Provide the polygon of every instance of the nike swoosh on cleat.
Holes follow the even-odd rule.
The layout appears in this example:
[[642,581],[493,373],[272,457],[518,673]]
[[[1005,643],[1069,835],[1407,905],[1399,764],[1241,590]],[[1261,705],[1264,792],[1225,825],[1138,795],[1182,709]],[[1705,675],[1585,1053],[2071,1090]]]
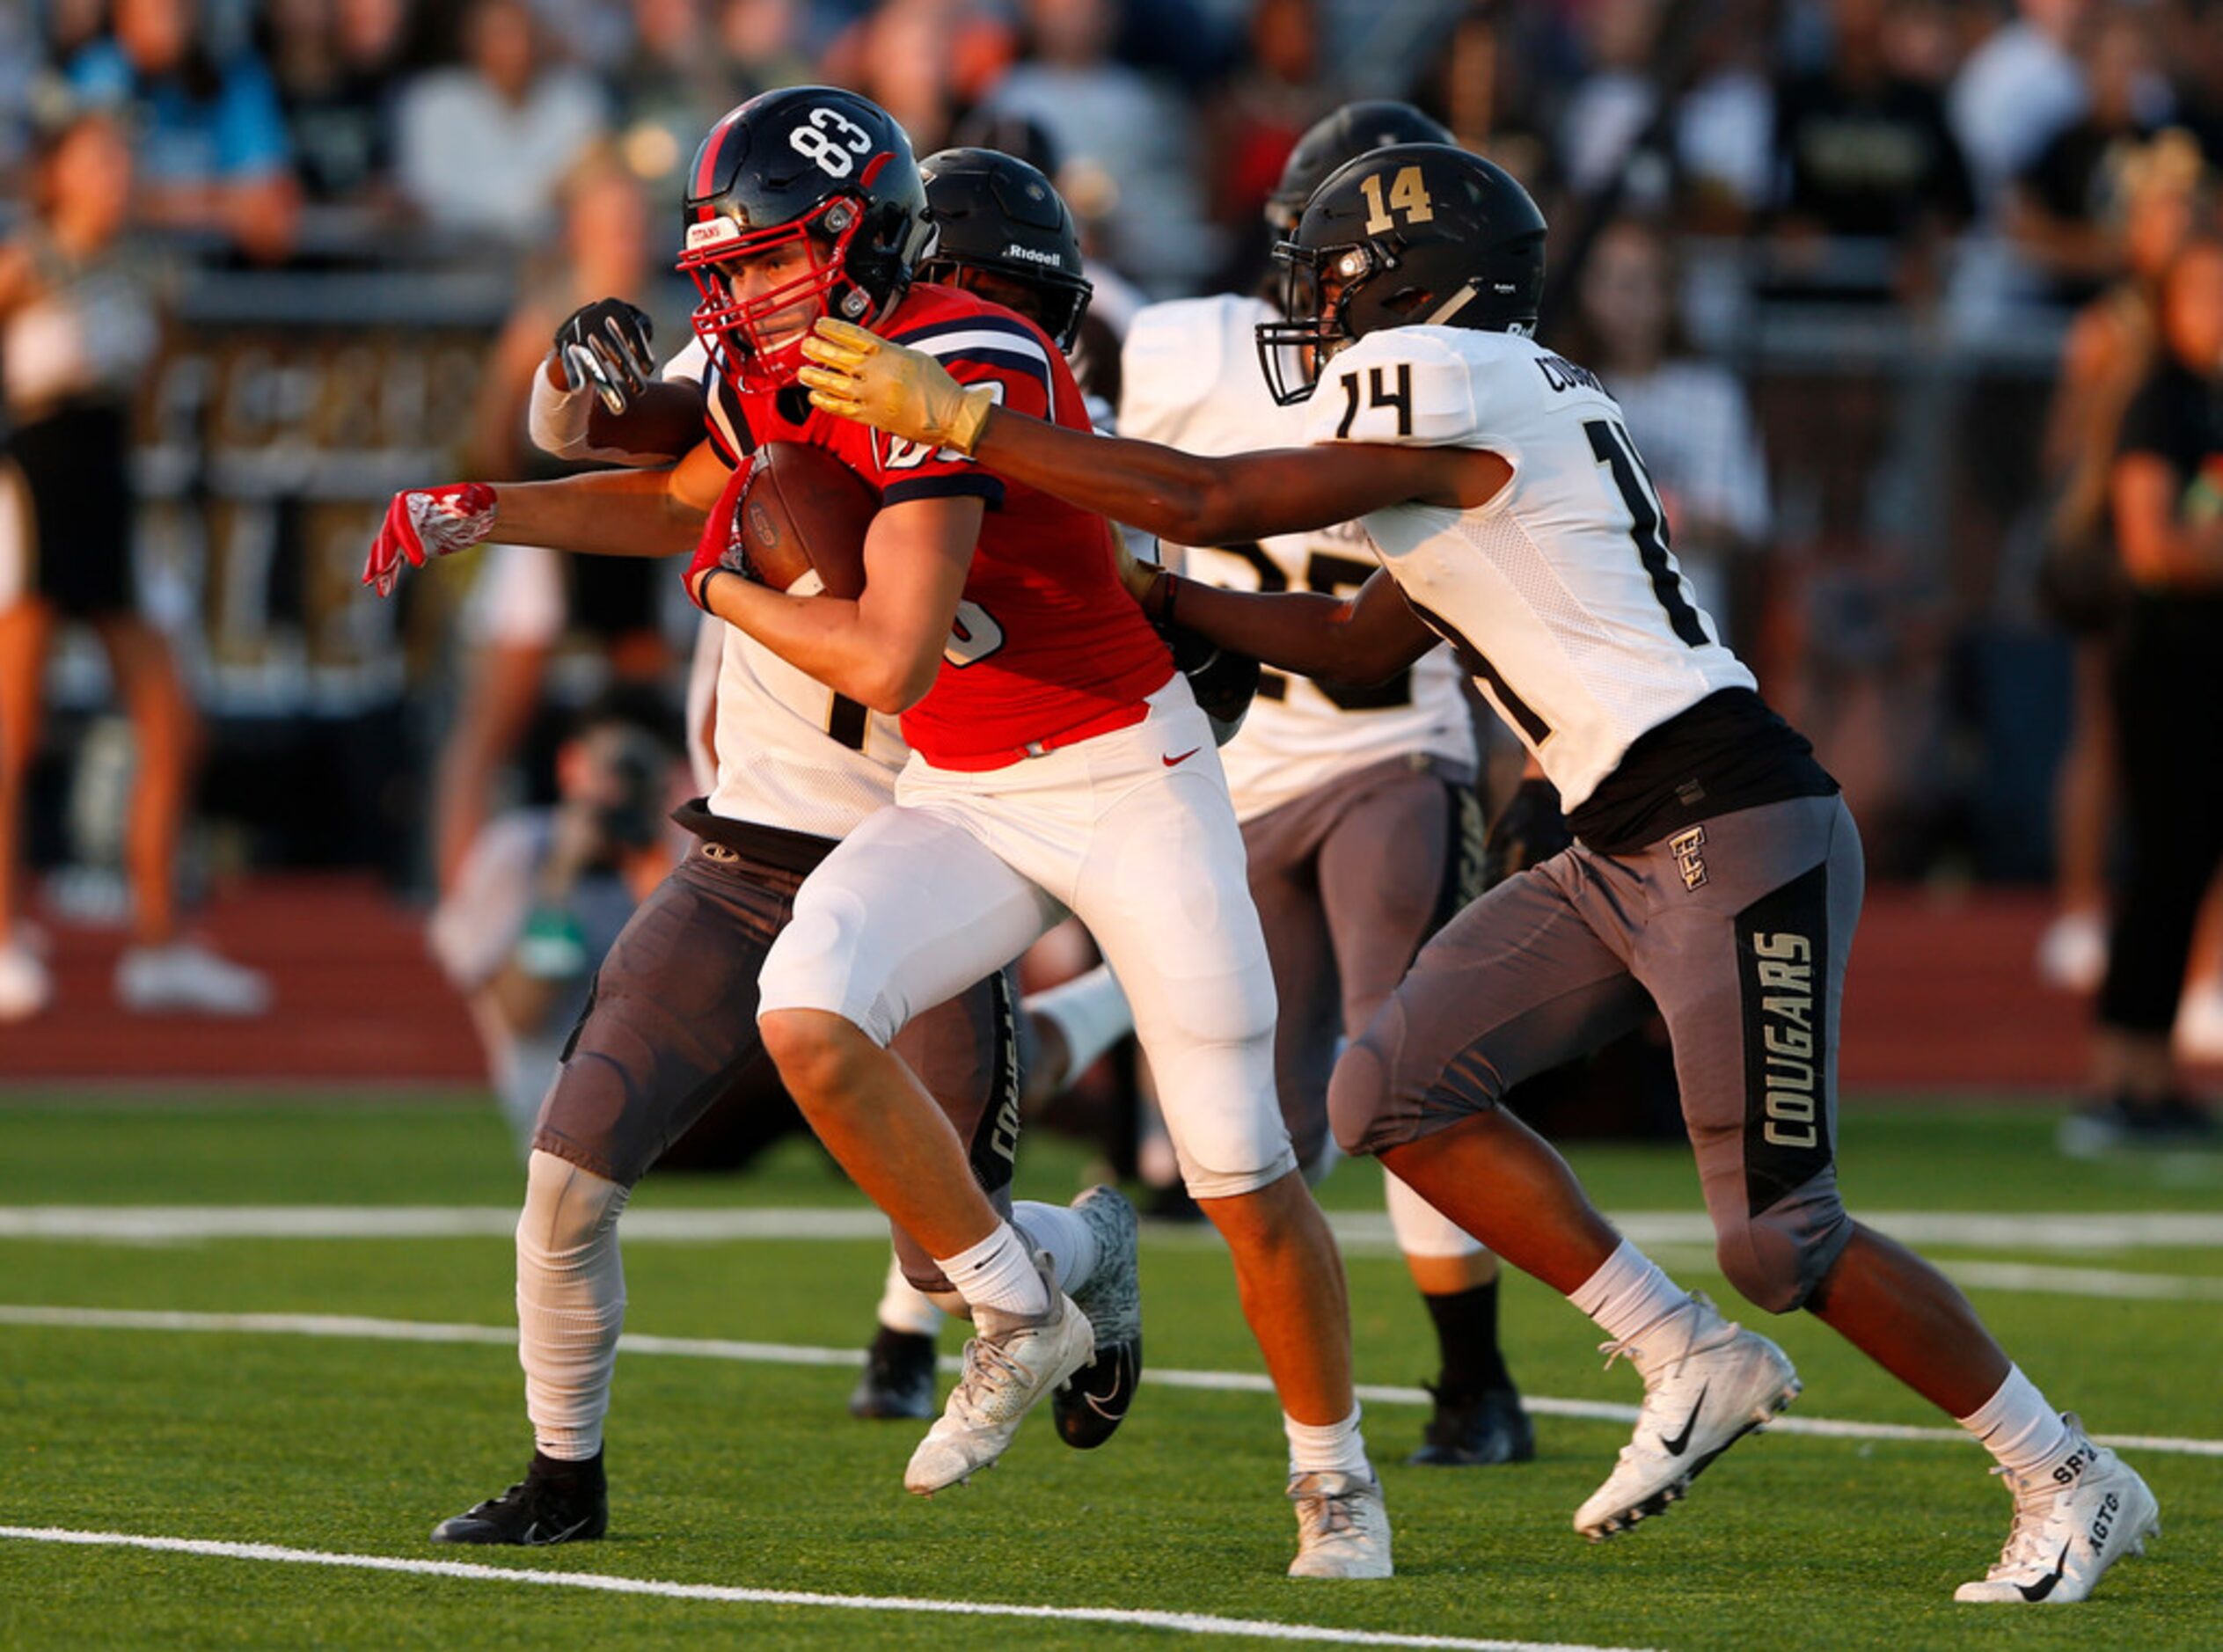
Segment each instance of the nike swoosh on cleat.
[[581,1531],[589,1522],[589,1518],[582,1518],[569,1526],[544,1535],[540,1524],[537,1522],[526,1531],[521,1540],[524,1546],[537,1546],[555,1545],[568,1539]]
[[2051,1573],[2036,1583],[2017,1585],[2018,1590],[2026,1602],[2036,1604],[2045,1600],[2061,1580],[2064,1574],[2066,1561],[2071,1544],[2066,1543]]
[[1202,747],[1191,749],[1177,756],[1164,756],[1161,760],[1165,766],[1170,767],[1176,766],[1196,754]]
[[1679,1433],[1672,1437],[1662,1436],[1663,1446],[1671,1456],[1681,1457],[1687,1449],[1694,1429],[1695,1422],[1702,1408],[1709,1386],[1702,1388],[1700,1395]]
[[1084,1392],[1084,1398],[1091,1409],[1108,1421],[1122,1421],[1128,1406],[1122,1397],[1125,1382],[1125,1364],[1122,1360],[1115,1363],[1114,1382],[1109,1391],[1101,1397],[1093,1393]]

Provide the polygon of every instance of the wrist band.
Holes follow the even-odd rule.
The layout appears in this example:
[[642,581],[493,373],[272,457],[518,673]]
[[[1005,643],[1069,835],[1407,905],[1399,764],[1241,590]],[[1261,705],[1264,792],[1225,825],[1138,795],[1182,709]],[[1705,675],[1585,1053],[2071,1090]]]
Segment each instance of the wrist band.
[[747,580],[748,576],[738,570],[727,566],[721,562],[706,569],[696,583],[695,596],[696,604],[706,612],[712,612],[709,598],[710,588],[715,576],[723,574]]

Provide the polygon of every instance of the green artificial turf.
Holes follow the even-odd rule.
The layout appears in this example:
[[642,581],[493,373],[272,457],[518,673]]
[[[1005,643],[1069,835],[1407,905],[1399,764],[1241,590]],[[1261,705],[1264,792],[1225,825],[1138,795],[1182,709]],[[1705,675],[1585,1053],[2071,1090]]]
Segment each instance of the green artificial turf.
[[[621,1356],[609,1432],[613,1531],[606,1542],[544,1552],[433,1550],[425,1531],[517,1477],[529,1447],[513,1349],[332,1335],[0,1325],[0,1525],[152,1535],[780,1590],[1193,1612],[1375,1632],[1682,1648],[2051,1646],[2091,1639],[2140,1648],[2223,1644],[2223,1458],[2149,1451],[2137,1459],[2163,1502],[2165,1539],[2073,1611],[1956,1608],[1950,1590],[1989,1561],[2007,1531],[2007,1502],[1972,1446],[1772,1436],[1739,1445],[1669,1517],[1597,1547],[1574,1536],[1568,1517],[1609,1466],[1626,1425],[1546,1415],[1535,1465],[1448,1473],[1404,1466],[1423,1412],[1377,1401],[1366,1424],[1397,1524],[1399,1578],[1378,1584],[1295,1584],[1280,1575],[1293,1545],[1271,1398],[1147,1385],[1123,1433],[1100,1453],[1071,1453],[1035,1422],[996,1472],[927,1502],[899,1486],[918,1425],[851,1422],[848,1369],[642,1351]],[[0,1647],[885,1647],[1171,1645],[1166,1630],[670,1598],[0,1539]],[[34,1100],[0,1108],[0,1205],[509,1204],[522,1179],[490,1112],[364,1098],[359,1105],[115,1107],[93,1100]],[[0,1239],[0,1305],[319,1315],[506,1327],[512,1324],[509,1246],[484,1239],[230,1240],[151,1244]],[[2198,1161],[2063,1164],[2042,1111],[1948,1108],[1852,1114],[1845,1129],[1846,1186],[1859,1207],[1897,1210],[2214,1210],[2223,1200]],[[2047,1392],[2105,1433],[2223,1438],[2214,1364],[2218,1304],[1975,1288],[1977,1304]],[[848,1349],[867,1341],[886,1251],[873,1241],[627,1242],[632,1332]],[[1205,1234],[1152,1230],[1144,1244],[1148,1354],[1153,1369],[1257,1372],[1225,1256]],[[1505,1344],[1531,1394],[1629,1402],[1637,1386],[1626,1367],[1601,1370],[1593,1327],[1540,1286],[1514,1279],[1504,1290]],[[1394,1258],[1355,1251],[1349,1263],[1361,1381],[1408,1385],[1433,1374],[1426,1322]],[[1941,1422],[1812,1320],[1772,1322],[1808,1384],[1794,1415],[1920,1423]],[[815,1151],[797,1143],[742,1180],[649,1179],[634,1207],[856,1205]],[[1570,1154],[1609,1210],[1695,1210],[1686,1151],[1598,1146]],[[2215,1278],[2216,1252],[2122,1250],[2096,1255],[1995,1246],[1944,1248],[1941,1259]],[[1047,1138],[1029,1144],[1025,1193],[1069,1197],[1080,1155]],[[1335,1208],[1379,1209],[1373,1167],[1347,1166],[1324,1193]],[[1700,1250],[1672,1253],[1677,1276],[1728,1297]]]

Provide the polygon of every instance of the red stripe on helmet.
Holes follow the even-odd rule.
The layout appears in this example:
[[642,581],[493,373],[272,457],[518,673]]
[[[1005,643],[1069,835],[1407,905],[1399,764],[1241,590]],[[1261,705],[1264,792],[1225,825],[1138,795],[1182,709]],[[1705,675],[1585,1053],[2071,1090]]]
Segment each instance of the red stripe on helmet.
[[722,148],[724,135],[745,108],[745,105],[730,111],[714,125],[706,137],[700,150],[696,174],[689,192],[691,196],[699,198],[709,194],[715,181],[718,157]]
[[859,175],[859,182],[862,186],[869,188],[879,173],[893,157],[893,151],[883,150],[869,160]]

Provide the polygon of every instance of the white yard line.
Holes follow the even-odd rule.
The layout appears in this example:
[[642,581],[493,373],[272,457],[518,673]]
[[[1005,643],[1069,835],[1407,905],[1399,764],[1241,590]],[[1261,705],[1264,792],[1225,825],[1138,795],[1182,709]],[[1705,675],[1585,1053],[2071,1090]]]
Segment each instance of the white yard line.
[[[516,1212],[500,1207],[106,1207],[0,1206],[0,1239],[157,1245],[227,1239],[361,1240],[510,1237]],[[2199,1248],[2223,1241],[2223,1217],[2190,1213],[1986,1216],[1883,1213],[1876,1224],[1919,1243],[2051,1249]],[[625,1219],[628,1243],[703,1243],[763,1240],[869,1241],[885,1237],[885,1223],[874,1211],[854,1208],[633,1210]],[[2158,1301],[2223,1302],[2223,1278],[1949,1257],[1941,1265],[1964,1286],[2018,1292]],[[1711,1267],[1711,1234],[1701,1214],[1638,1213],[1620,1218],[1620,1225],[1666,1264]],[[1344,1211],[1332,1219],[1346,1254],[1394,1254],[1396,1246],[1385,1217]],[[1153,1224],[1149,1234],[1152,1247],[1216,1246],[1220,1241],[1207,1230]]]
[[1020,1619],[1110,1625],[1189,1634],[1359,1646],[1450,1649],[1453,1652],[1634,1652],[1629,1648],[1384,1632],[1158,1611],[1099,1607],[1065,1607],[896,1597],[859,1596],[669,1582],[583,1572],[521,1569],[473,1563],[326,1552],[267,1545],[46,1528],[0,1526],[0,1539],[86,1546],[129,1548],[254,1562],[313,1566],[721,1604],[808,1607],[849,1612]]
[[[0,1207],[0,1238],[158,1242],[243,1238],[346,1239],[507,1237],[516,1230],[514,1206],[133,1206],[20,1205]],[[2132,1211],[1994,1213],[1862,1210],[1862,1220],[1910,1244],[2080,1253],[2135,1248],[2223,1249],[2223,1213]],[[760,1239],[867,1239],[885,1236],[885,1221],[867,1207],[823,1208],[633,1209],[626,1211],[624,1231],[628,1242],[707,1243]],[[1612,1218],[1639,1245],[1712,1244],[1714,1233],[1702,1210],[1620,1212]],[[1340,1211],[1329,1217],[1340,1242],[1355,1250],[1394,1248],[1387,1217],[1378,1212]],[[1208,1229],[1151,1224],[1152,1242],[1217,1244]]]
[[[515,1347],[514,1327],[294,1313],[219,1313],[0,1305],[0,1324],[82,1329],[282,1335]],[[855,1368],[863,1362],[859,1350],[740,1341],[669,1337],[625,1332],[619,1342],[620,1352],[777,1364]],[[1767,1425],[1777,1432],[1824,1438],[1972,1444],[1962,1429],[1786,1415]],[[1272,1393],[1270,1381],[1260,1373],[1152,1369],[1144,1377],[1145,1384],[1204,1391]],[[1525,1406],[1539,1414],[1594,1421],[1633,1422],[1638,1409],[1632,1405],[1524,1395]],[[2106,1435],[2095,1436],[2102,1444],[2146,1451],[2223,1458],[2223,1440],[2164,1436]],[[1356,1395],[1368,1403],[1415,1406],[1432,1403],[1425,1389],[1361,1384]],[[955,1371],[957,1360],[945,1356],[943,1368]]]

